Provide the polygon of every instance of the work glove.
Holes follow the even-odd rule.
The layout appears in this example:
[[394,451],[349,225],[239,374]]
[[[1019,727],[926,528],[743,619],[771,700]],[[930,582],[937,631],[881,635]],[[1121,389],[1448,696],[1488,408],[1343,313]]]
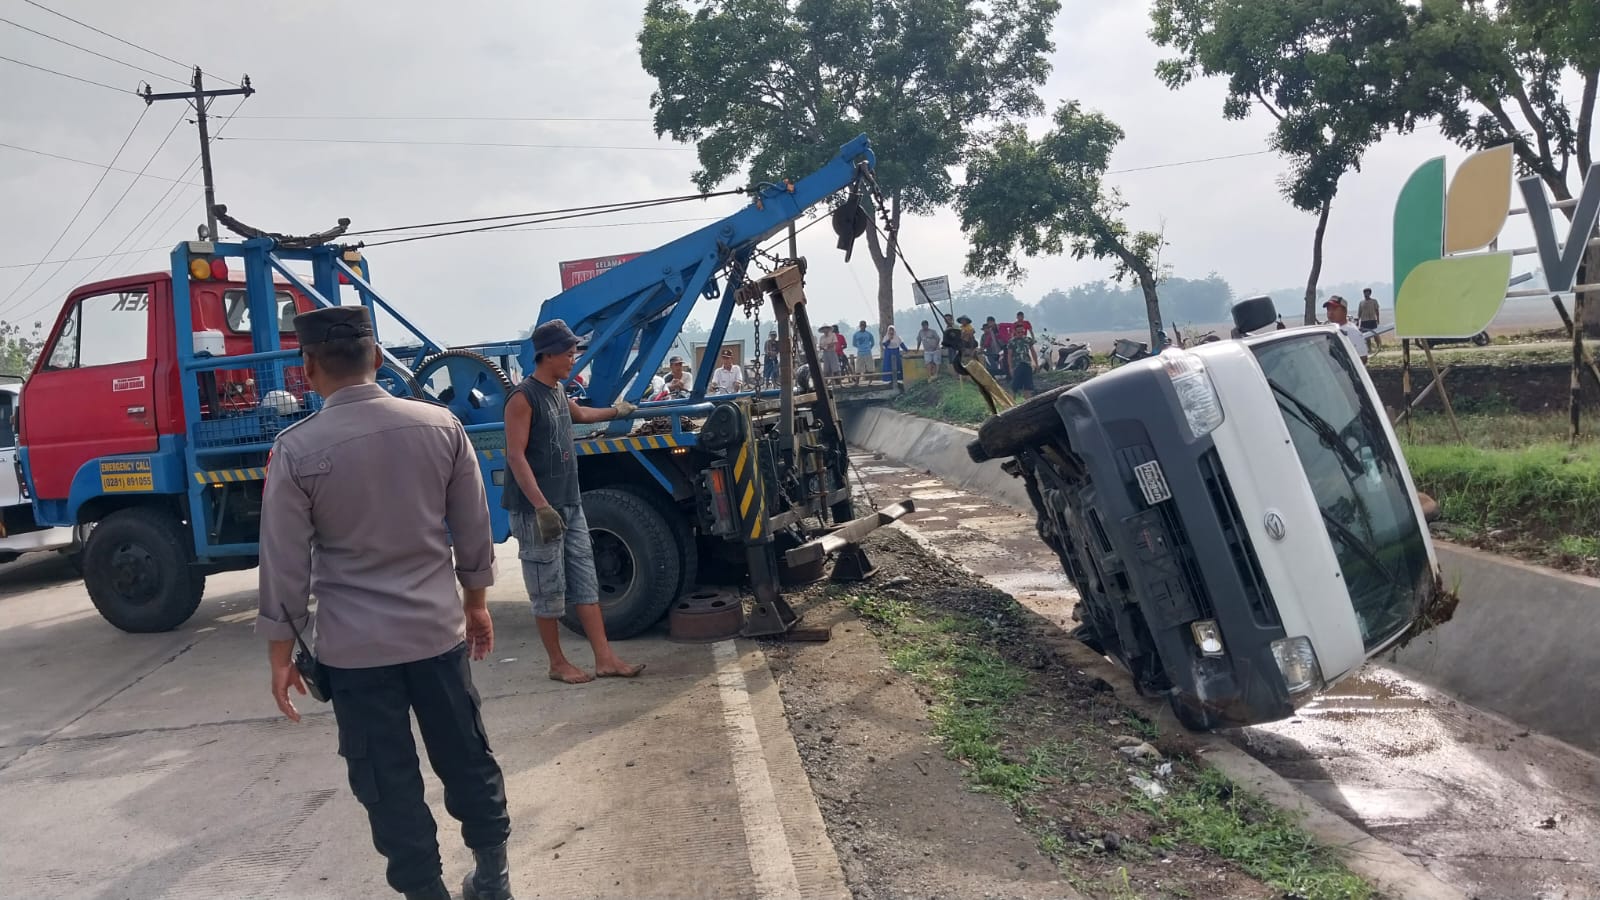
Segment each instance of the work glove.
[[560,539],[566,530],[564,521],[560,513],[551,506],[544,506],[536,509],[536,524],[541,541],[545,543],[552,543]]
[[637,409],[636,405],[623,399],[619,399],[613,405],[613,409],[617,410],[617,418],[625,418],[632,415]]

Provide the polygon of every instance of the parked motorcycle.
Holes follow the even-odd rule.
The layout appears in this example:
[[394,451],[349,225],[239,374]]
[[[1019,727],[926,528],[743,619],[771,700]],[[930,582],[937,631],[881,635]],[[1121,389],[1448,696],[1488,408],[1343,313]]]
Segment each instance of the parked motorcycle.
[[1057,347],[1057,357],[1054,368],[1058,370],[1073,371],[1086,371],[1092,363],[1092,352],[1090,346],[1085,343],[1069,343],[1064,346]]

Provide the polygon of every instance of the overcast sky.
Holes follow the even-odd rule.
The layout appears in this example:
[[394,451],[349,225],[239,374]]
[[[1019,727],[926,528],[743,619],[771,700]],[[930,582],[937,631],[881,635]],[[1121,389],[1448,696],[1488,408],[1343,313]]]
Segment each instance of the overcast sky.
[[[636,41],[643,0],[231,4],[193,1],[41,0],[45,5],[222,78],[248,73],[258,91],[230,122],[237,98],[219,99],[213,107],[218,198],[243,220],[270,230],[301,233],[325,228],[346,215],[357,229],[683,194],[696,161],[692,149],[655,138],[649,122],[653,81],[640,67]],[[180,103],[144,104],[140,99],[0,61],[0,142],[105,164],[144,113],[116,166],[160,178],[111,172],[49,259],[169,246],[202,223],[200,187],[172,185],[197,155],[197,139]],[[680,222],[441,238],[369,250],[374,279],[386,296],[438,340],[460,342],[511,337],[531,324],[540,303],[559,289],[557,261],[654,247],[704,223]],[[1233,123],[1220,118],[1224,86],[1213,80],[1170,92],[1152,74],[1163,51],[1149,42],[1144,4],[1066,0],[1055,34],[1054,72],[1041,93],[1049,107],[1072,97],[1106,113],[1128,133],[1112,161],[1113,171],[1261,151],[1270,128],[1265,115]],[[1263,155],[1115,174],[1132,227],[1167,231],[1175,274],[1197,278],[1216,270],[1243,294],[1305,283],[1314,219],[1289,207],[1275,188],[1282,160]],[[13,288],[52,245],[102,173],[98,168],[0,148],[0,266],[0,320],[50,319],[69,288],[86,280],[162,268],[165,250],[41,268],[14,294]],[[1462,154],[1430,129],[1381,143],[1343,186],[1328,233],[1325,282],[1389,281],[1393,196],[1416,164],[1443,152],[1456,164]],[[802,236],[802,252],[811,257],[810,295],[824,316],[872,318],[875,276],[863,250],[847,268],[824,224]],[[146,75],[0,23],[0,54],[122,88],[149,78],[159,90],[181,90],[178,82]],[[1,17],[184,81],[184,69],[117,43],[17,0],[0,0]],[[907,220],[906,250],[921,275],[948,274],[958,287],[965,246],[953,214]],[[1017,294],[1030,303],[1049,290],[1109,276],[1109,265],[1060,259],[1034,261]],[[731,198],[618,216],[622,222],[721,217],[739,205]],[[340,116],[605,117],[607,122],[395,120],[344,119]],[[339,140],[505,143],[629,149],[570,149],[327,142]],[[898,305],[909,305],[909,282],[901,278]]]

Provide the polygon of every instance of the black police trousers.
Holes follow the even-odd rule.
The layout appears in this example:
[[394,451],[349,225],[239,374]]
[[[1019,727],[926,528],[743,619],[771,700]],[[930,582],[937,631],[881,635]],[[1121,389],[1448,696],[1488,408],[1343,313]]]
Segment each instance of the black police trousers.
[[460,821],[463,840],[470,849],[487,849],[507,842],[510,826],[502,773],[492,753],[480,715],[480,698],[472,682],[465,643],[441,655],[405,664],[359,669],[328,668],[341,755],[346,760],[351,790],[368,814],[374,845],[387,861],[387,882],[400,893],[424,888],[442,874],[435,822],[427,803],[411,726],[413,709],[432,767],[444,786],[444,805],[451,816]]

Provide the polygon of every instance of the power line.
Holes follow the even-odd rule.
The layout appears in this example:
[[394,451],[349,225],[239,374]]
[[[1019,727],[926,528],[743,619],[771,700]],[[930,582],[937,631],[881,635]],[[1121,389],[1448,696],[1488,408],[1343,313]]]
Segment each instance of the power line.
[[118,88],[105,83],[69,74],[4,56],[0,56],[1,60],[76,81],[104,88],[121,93],[138,93],[128,89]]
[[[520,227],[525,223],[513,223],[518,226],[498,229],[498,233],[524,233],[566,230],[584,230],[653,225],[720,221],[722,217],[711,216],[709,217],[695,217],[660,220],[643,220],[624,222],[591,224],[585,225],[563,225],[543,227]],[[436,237],[449,236],[469,232],[450,232],[421,235],[425,237]],[[380,246],[375,243],[365,246]]]
[[48,7],[34,0],[22,0],[26,3],[52,15],[73,23],[132,48],[137,49],[187,70],[190,66],[142,45],[130,41]]
[[[122,204],[138,180],[134,178],[128,185],[112,206],[91,231],[69,255],[77,256],[99,231]],[[54,272],[19,299],[14,301],[0,301],[0,310],[23,304],[39,292],[59,275],[65,268],[65,263],[56,268]],[[140,170],[141,175],[162,151],[185,119],[181,112],[162,141],[152,153]]]
[[684,201],[678,200],[640,202],[633,205],[561,215],[453,231],[423,234],[370,243],[361,245],[373,247],[403,243],[433,238],[491,231],[507,230],[521,226],[534,225],[567,220],[656,207]]
[[[33,276],[55,250],[80,217],[113,167],[107,164],[95,184],[61,232],[29,272],[0,301],[0,305],[7,303]],[[134,124],[119,146],[111,161],[114,164],[128,144],[140,125],[148,109],[142,110]]]
[[[135,170],[120,168],[113,166],[108,166],[91,161],[21,146],[0,141],[0,148],[4,148],[54,159],[93,167],[124,174],[139,175]],[[151,174],[146,174],[140,177],[184,184],[191,186],[199,186],[199,182],[187,182]]]
[[498,122],[618,122],[635,123],[652,122],[651,118],[631,117],[540,117],[437,115],[417,116],[395,115],[350,115],[325,114],[321,115],[249,115],[228,117],[252,120],[299,120],[374,121],[475,121]]
[[436,141],[412,140],[303,138],[247,136],[226,138],[231,141],[345,144],[441,146],[518,148],[531,149],[693,152],[694,147],[545,144],[498,142]]
[[97,261],[110,258],[149,252],[153,250],[162,249],[162,247],[151,247],[138,250],[123,251],[112,253],[79,257],[71,257],[54,260],[45,260],[33,263],[0,264],[0,269],[14,269],[40,265],[61,264],[84,261]]
[[1205,159],[1191,160],[1179,160],[1179,162],[1165,162],[1154,165],[1143,165],[1137,168],[1120,168],[1114,171],[1107,171],[1106,175],[1127,175],[1132,171],[1149,171],[1158,168],[1175,168],[1184,165],[1197,165],[1204,162],[1219,162],[1219,160],[1230,160],[1245,159],[1245,157],[1263,157],[1268,154],[1274,154],[1278,151],[1252,151],[1247,154],[1228,154],[1223,157],[1205,157]]
[[716,192],[710,192],[661,198],[645,201],[627,201],[568,208],[535,211],[408,225],[348,232],[344,235],[349,237],[391,232],[420,230],[430,228],[474,223],[547,216],[567,213],[639,208],[641,204],[656,205],[710,199],[725,196],[745,193],[744,187]]
[[155,77],[182,83],[179,79],[163,74],[82,46],[0,16],[0,23],[4,23],[42,38]]

